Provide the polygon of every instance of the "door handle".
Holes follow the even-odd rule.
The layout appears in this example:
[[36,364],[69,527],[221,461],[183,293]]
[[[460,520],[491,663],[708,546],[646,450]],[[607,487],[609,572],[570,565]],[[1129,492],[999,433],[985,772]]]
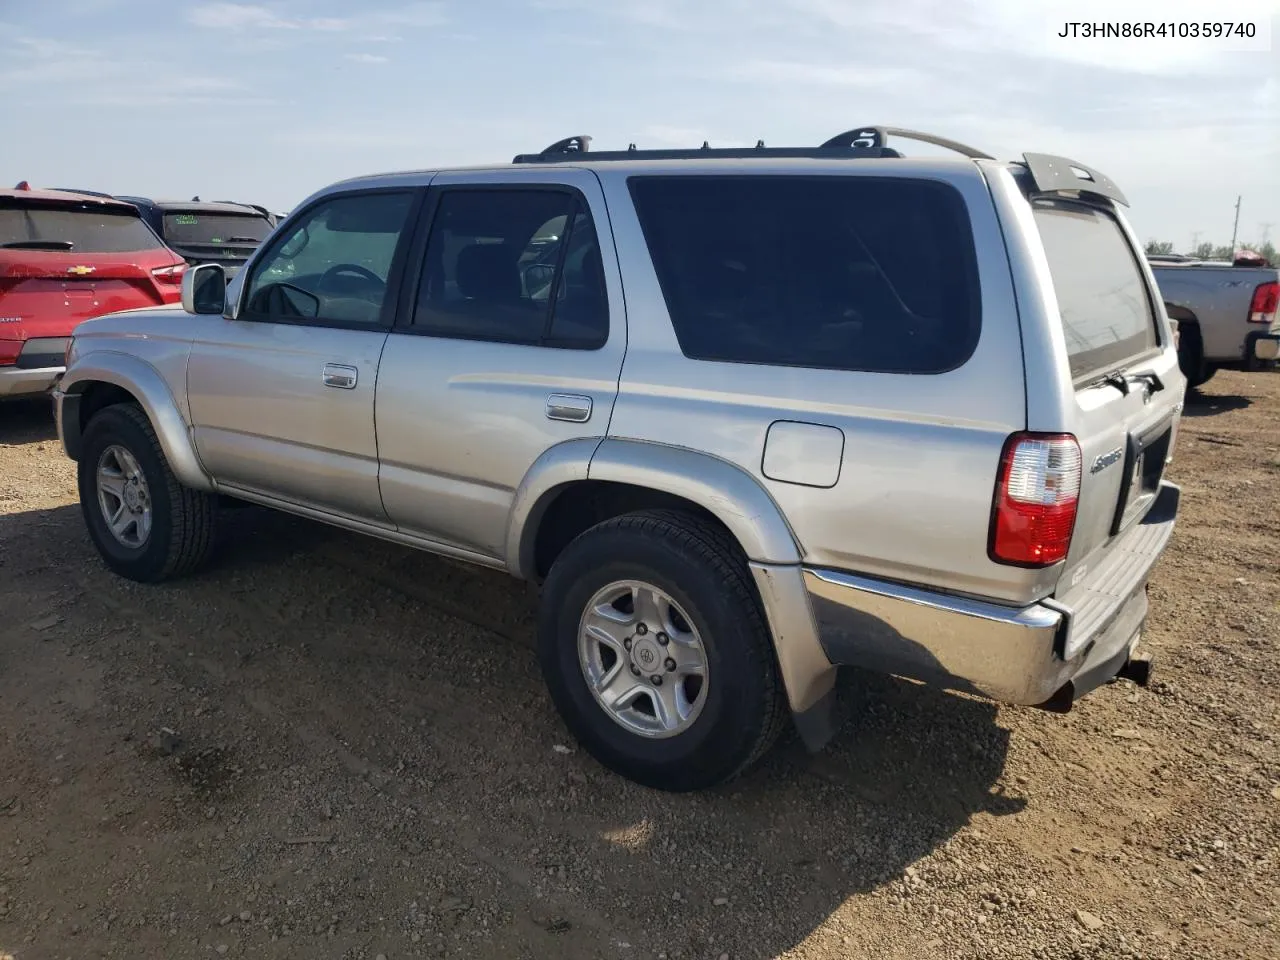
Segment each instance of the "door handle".
[[586,422],[590,418],[592,410],[592,399],[587,396],[558,394],[552,394],[547,398],[546,407],[546,415],[548,419],[572,422]]
[[354,389],[358,380],[358,371],[356,367],[337,363],[325,363],[322,369],[322,380],[325,386],[343,389]]

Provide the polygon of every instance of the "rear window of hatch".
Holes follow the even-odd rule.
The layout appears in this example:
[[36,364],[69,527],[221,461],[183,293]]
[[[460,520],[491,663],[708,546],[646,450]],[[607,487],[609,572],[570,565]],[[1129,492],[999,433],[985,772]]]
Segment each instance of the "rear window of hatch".
[[179,245],[241,246],[256,246],[271,232],[272,226],[266,218],[247,214],[208,213],[195,210],[190,211],[177,210],[164,212],[163,221],[163,234],[169,242]]
[[119,206],[87,204],[80,206],[66,203],[18,200],[6,200],[0,207],[0,248],[79,253],[121,253],[156,250],[163,247],[162,242],[133,209]]
[[1062,323],[1072,377],[1076,382],[1116,370],[1158,347],[1155,309],[1135,252],[1114,216],[1098,208],[1077,202],[1039,199],[1033,203],[1033,212],[1047,257]]
[[638,175],[629,179],[631,193],[680,347],[686,356],[701,360],[871,372],[936,375],[962,366],[975,350],[981,326],[981,296],[971,223],[961,194],[946,183],[916,178],[754,175]]

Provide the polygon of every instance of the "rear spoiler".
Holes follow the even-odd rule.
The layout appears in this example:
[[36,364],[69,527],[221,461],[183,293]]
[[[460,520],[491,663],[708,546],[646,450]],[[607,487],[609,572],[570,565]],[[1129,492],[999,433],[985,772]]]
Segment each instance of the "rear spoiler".
[[1023,159],[1037,194],[1076,193],[1104,198],[1129,207],[1127,199],[1113,181],[1100,172],[1079,162],[1063,157],[1048,154],[1028,153],[1023,155]]

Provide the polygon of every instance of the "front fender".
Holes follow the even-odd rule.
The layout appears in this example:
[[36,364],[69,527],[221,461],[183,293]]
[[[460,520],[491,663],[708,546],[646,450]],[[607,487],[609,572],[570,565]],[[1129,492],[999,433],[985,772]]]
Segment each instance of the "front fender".
[[69,413],[78,410],[81,397],[95,384],[111,384],[129,393],[141,406],[154,428],[169,466],[182,485],[198,490],[212,491],[215,485],[200,463],[186,422],[181,414],[178,402],[162,375],[149,363],[132,355],[110,350],[94,350],[75,358],[60,382],[55,396],[59,409],[59,428],[67,454],[73,458],[78,454],[80,427],[78,416],[72,417]]

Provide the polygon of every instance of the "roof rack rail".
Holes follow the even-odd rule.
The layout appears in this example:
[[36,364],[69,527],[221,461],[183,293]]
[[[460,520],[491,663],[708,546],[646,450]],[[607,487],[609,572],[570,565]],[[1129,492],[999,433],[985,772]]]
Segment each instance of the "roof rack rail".
[[855,146],[892,152],[887,155],[900,156],[897,151],[886,146],[888,137],[913,140],[945,148],[962,154],[970,159],[994,159],[989,154],[953,140],[930,134],[903,128],[879,126],[867,126],[848,130],[822,143],[822,148],[849,147]]
[[[817,147],[791,147],[769,148],[759,139],[754,148],[712,148],[705,139],[698,149],[673,149],[639,150],[633,142],[625,150],[592,152],[589,160],[596,161],[650,159],[745,158],[764,155],[775,158],[865,158],[902,157],[901,153],[886,144],[890,136],[928,143],[956,151],[971,159],[993,159],[988,154],[963,144],[942,137],[896,127],[866,126],[851,129],[829,139]],[[589,151],[590,136],[578,135],[557,141],[538,153],[517,155],[512,163],[572,162]]]

